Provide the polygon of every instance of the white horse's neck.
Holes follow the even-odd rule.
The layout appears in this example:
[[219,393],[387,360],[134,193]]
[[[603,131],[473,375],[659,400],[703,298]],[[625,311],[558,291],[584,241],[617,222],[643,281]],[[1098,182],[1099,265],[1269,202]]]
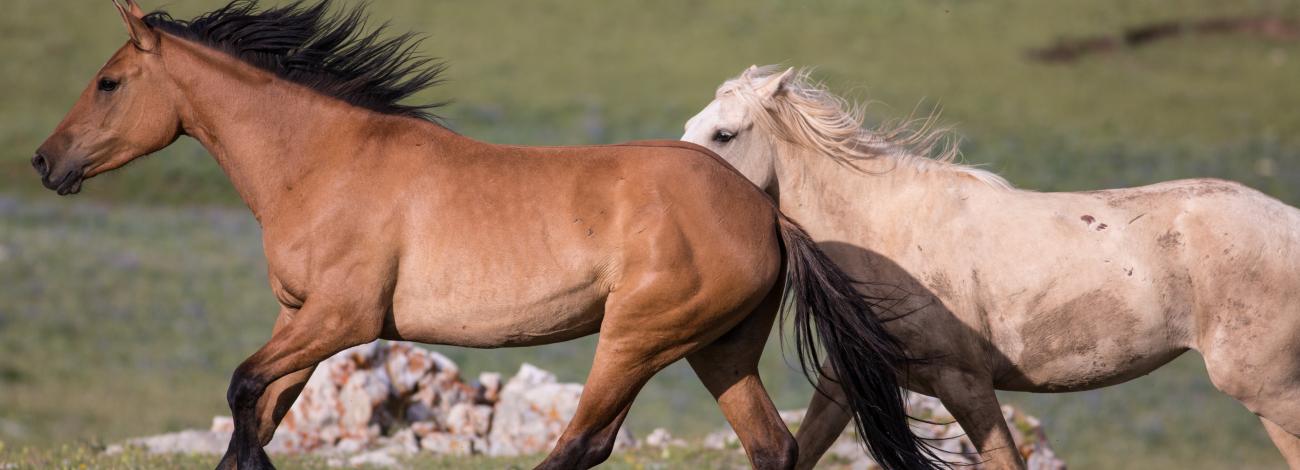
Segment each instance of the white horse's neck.
[[917,223],[919,217],[942,217],[949,220],[965,210],[966,202],[972,197],[1008,191],[1005,187],[982,180],[978,175],[952,164],[899,155],[887,155],[854,161],[856,169],[827,156],[799,146],[784,143],[778,151],[776,166],[780,207],[820,240],[871,241],[875,250],[883,253],[905,246],[917,226],[933,228],[932,222]]

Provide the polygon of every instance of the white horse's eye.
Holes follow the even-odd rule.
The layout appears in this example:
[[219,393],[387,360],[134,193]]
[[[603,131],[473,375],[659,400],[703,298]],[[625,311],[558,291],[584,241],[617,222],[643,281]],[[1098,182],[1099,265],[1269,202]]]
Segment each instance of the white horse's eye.
[[718,130],[713,137],[714,141],[722,143],[726,143],[730,141],[735,137],[735,133],[725,130]]

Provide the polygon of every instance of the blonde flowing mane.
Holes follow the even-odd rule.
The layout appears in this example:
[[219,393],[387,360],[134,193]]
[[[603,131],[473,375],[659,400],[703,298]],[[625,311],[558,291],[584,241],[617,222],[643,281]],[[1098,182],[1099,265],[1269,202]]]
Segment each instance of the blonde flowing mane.
[[779,69],[773,65],[751,69],[736,78],[723,83],[716,92],[718,96],[733,93],[751,106],[757,123],[779,138],[815,151],[861,171],[858,161],[885,157],[922,171],[941,169],[967,175],[993,187],[1012,188],[1011,184],[995,173],[956,162],[960,156],[958,141],[949,128],[937,126],[937,112],[923,118],[911,118],[887,122],[873,129],[864,126],[865,106],[845,99],[832,93],[821,83],[811,80],[809,69],[798,69],[786,82],[781,93],[773,99],[766,99],[757,92],[757,87],[776,77]]

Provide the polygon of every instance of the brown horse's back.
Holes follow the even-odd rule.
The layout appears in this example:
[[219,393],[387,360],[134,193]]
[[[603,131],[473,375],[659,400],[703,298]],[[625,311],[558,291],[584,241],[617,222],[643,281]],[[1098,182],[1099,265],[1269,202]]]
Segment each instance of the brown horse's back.
[[[751,307],[774,285],[781,262],[774,207],[752,184],[707,150],[674,142],[649,142],[597,147],[519,147],[484,145],[455,155],[411,155],[422,167],[393,169],[392,178],[404,174],[419,191],[408,191],[400,201],[387,201],[404,213],[394,218],[403,221],[393,305],[387,336],[437,343],[479,347],[519,346],[563,341],[598,331],[603,312],[597,309],[613,291],[622,288],[629,273],[670,273],[699,284],[682,292],[694,292],[707,287],[721,311]],[[751,278],[739,279],[738,270]]]

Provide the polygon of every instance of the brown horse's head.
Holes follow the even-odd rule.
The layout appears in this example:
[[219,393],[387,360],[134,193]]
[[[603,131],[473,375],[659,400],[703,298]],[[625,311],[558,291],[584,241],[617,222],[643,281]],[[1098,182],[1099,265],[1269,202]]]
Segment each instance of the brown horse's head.
[[45,187],[64,195],[78,192],[84,179],[119,167],[136,158],[159,150],[173,142],[180,135],[180,119],[173,99],[175,87],[163,67],[160,53],[161,36],[144,22],[144,14],[138,5],[128,0],[125,6],[115,3],[131,38],[96,74],[73,107],[47,140],[37,150],[32,162]]

